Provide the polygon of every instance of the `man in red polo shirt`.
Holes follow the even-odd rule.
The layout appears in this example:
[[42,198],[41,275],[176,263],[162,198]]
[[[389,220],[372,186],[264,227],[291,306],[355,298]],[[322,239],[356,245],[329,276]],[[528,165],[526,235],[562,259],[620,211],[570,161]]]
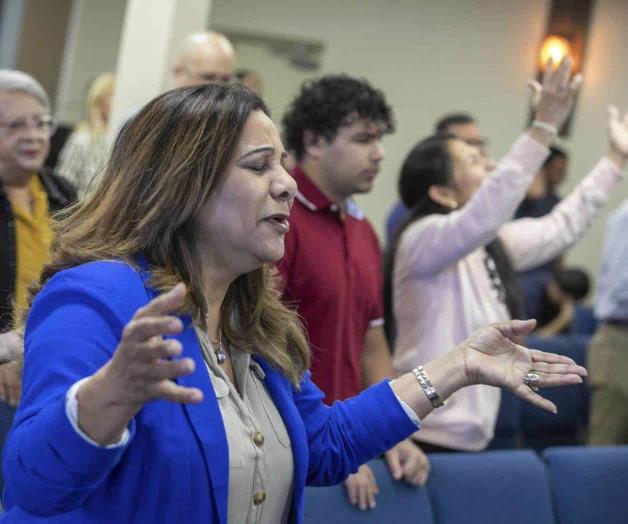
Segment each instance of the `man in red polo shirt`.
[[[384,337],[380,246],[372,227],[352,199],[353,194],[370,192],[384,154],[382,136],[393,131],[393,115],[381,92],[372,88],[366,81],[341,75],[327,76],[304,85],[283,119],[286,147],[296,156],[297,164],[292,172],[299,188],[290,217],[290,230],[285,239],[285,255],[279,267],[285,283],[284,299],[296,306],[304,323],[311,344],[313,381],[324,391],[328,403],[358,394],[362,389],[393,375],[389,349]],[[424,484],[429,471],[428,459],[413,442],[406,440],[385,454],[393,477],[415,484]],[[350,500],[364,509],[374,507],[377,488],[371,471],[366,465],[346,481]]]

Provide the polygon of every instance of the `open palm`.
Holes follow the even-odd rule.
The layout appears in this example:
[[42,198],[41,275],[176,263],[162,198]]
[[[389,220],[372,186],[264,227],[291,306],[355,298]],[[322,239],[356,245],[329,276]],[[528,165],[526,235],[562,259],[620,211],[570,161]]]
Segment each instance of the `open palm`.
[[525,377],[530,371],[535,370],[541,373],[541,378],[537,383],[539,387],[563,386],[582,382],[582,376],[586,376],[586,370],[568,357],[530,349],[516,343],[517,339],[530,333],[537,323],[533,321],[513,321],[496,324],[477,330],[461,346],[464,358],[466,377],[469,384],[485,384],[509,389],[525,400],[541,408],[556,413],[556,406],[524,384]]
[[609,106],[609,121],[608,126],[611,145],[616,151],[624,157],[628,157],[628,111],[622,115],[617,107],[613,106]]

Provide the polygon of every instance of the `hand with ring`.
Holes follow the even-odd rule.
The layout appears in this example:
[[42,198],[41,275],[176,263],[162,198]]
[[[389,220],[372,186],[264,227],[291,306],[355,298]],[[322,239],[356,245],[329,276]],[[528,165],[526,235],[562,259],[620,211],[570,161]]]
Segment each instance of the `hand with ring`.
[[578,365],[569,357],[527,348],[516,343],[517,337],[528,335],[536,325],[536,320],[515,320],[496,324],[477,330],[458,348],[463,357],[466,384],[485,384],[508,389],[525,400],[543,409],[556,413],[557,407],[539,394],[539,388],[561,386],[580,383],[587,373],[584,367]]
[[541,377],[541,373],[535,370],[531,370],[526,376],[524,379],[524,385],[528,386],[532,391],[537,392],[539,391],[539,387],[537,384]]

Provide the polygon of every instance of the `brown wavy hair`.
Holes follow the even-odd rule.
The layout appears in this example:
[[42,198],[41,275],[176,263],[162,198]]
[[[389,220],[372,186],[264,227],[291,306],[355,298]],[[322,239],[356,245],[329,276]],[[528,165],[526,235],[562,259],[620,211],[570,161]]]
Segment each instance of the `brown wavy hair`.
[[[254,111],[269,112],[262,100],[243,86],[209,84],[170,91],[154,99],[124,125],[115,142],[110,159],[98,184],[83,202],[63,212],[56,224],[49,263],[42,272],[39,289],[57,272],[90,261],[108,259],[121,259],[135,266],[138,255],[143,255],[150,265],[152,286],[164,292],[183,281],[189,290],[184,309],[204,328],[207,308],[204,296],[200,256],[196,246],[197,238],[193,219],[225,173],[248,117]],[[230,285],[221,308],[221,324],[225,339],[245,351],[261,356],[297,386],[310,361],[309,348],[296,314],[281,302],[276,268],[267,265],[239,277]]]

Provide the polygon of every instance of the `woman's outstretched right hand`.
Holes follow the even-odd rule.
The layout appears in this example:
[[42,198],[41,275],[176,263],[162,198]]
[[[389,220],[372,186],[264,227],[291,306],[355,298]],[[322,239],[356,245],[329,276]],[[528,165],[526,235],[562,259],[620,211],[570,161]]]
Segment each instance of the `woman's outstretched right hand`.
[[183,328],[181,321],[170,313],[181,307],[187,290],[183,284],[179,284],[171,290],[157,297],[145,306],[137,310],[130,322],[124,328],[121,339],[111,360],[80,387],[77,394],[79,428],[99,444],[117,442],[132,418],[148,402],[157,398],[180,403],[198,403],[204,398],[199,389],[180,386],[174,382],[176,378],[193,373],[195,362],[189,358],[169,360],[182,354],[183,348],[178,341],[163,337],[179,333]]
[[572,110],[577,93],[582,83],[583,76],[578,74],[571,78],[571,71],[574,61],[567,55],[556,67],[551,60],[547,64],[541,83],[534,80],[528,81],[533,93],[533,107],[535,115],[534,120],[545,123],[559,130],[567,119]]

